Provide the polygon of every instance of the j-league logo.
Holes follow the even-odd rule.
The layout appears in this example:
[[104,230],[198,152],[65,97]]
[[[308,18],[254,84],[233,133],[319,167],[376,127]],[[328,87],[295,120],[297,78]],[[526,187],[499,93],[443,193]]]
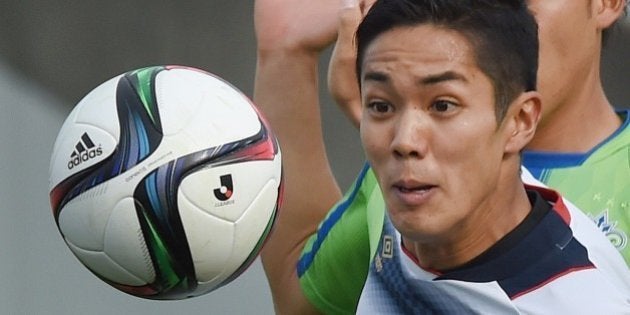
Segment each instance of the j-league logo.
[[221,187],[219,188],[214,189],[214,195],[218,200],[222,201],[226,201],[231,198],[231,197],[233,193],[233,183],[231,174],[227,174],[227,175],[220,176],[220,181]]
[[71,153],[69,161],[67,165],[68,169],[71,169],[76,166],[80,165],[80,164],[98,156],[102,155],[102,149],[100,145],[96,146],[92,140],[86,132],[81,136],[79,141],[75,146],[75,150]]

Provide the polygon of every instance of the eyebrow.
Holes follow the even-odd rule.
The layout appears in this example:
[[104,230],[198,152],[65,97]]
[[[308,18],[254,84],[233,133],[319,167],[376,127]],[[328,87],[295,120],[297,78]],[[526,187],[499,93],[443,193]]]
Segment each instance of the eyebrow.
[[381,72],[366,72],[363,78],[363,80],[368,81],[374,81],[382,83],[390,81],[389,80],[389,76]]
[[[441,83],[447,81],[458,81],[469,82],[463,75],[453,71],[447,71],[442,73],[426,76],[419,79],[418,82],[422,85],[433,85]],[[371,72],[366,72],[364,76],[364,81],[373,81],[381,83],[385,83],[389,81],[389,76],[384,73],[376,71]]]
[[468,80],[462,75],[456,72],[452,71],[447,71],[442,73],[434,75],[426,76],[419,80],[422,85],[432,85],[441,83],[447,81],[459,81],[468,82]]

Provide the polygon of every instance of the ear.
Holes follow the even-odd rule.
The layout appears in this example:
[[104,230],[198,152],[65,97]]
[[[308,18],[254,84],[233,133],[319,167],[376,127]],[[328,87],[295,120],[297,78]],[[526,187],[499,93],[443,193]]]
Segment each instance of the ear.
[[535,91],[529,91],[522,94],[514,100],[508,111],[504,120],[504,124],[506,139],[504,151],[507,153],[518,153],[530,142],[533,137],[541,115],[541,99],[539,93]]
[[597,26],[602,30],[609,27],[618,19],[619,19],[627,4],[627,0],[596,0],[592,2],[595,11],[593,11],[596,15]]

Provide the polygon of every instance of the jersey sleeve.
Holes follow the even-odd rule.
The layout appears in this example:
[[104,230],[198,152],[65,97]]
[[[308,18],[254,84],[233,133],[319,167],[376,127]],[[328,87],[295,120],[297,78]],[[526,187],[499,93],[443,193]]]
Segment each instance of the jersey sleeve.
[[310,302],[321,311],[328,314],[354,314],[368,272],[371,254],[367,206],[374,191],[378,186],[370,168],[366,164],[350,189],[338,203],[331,209],[326,217],[321,223],[316,234],[312,235],[308,241],[303,251],[297,267],[301,288]]

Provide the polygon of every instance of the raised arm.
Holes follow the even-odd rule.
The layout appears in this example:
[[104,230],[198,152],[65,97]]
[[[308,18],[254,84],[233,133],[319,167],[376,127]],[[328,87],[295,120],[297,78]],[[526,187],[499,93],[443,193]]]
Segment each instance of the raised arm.
[[361,103],[359,87],[356,75],[355,67],[356,59],[355,32],[360,22],[367,11],[376,0],[367,0],[360,3],[348,4],[344,9],[340,11],[338,26],[338,35],[329,64],[327,81],[328,89],[336,103],[355,127],[359,127],[361,115]]
[[256,0],[255,5],[255,24],[257,40],[257,65],[255,83],[254,100],[270,123],[280,142],[283,157],[284,199],[274,230],[261,255],[264,268],[270,283],[276,311],[280,314],[303,314],[312,313],[316,310],[307,301],[300,288],[296,271],[296,263],[308,237],[315,232],[319,223],[331,207],[341,196],[340,190],[331,171],[327,158],[323,140],[318,92],[318,62],[321,52],[335,41],[340,0]]

